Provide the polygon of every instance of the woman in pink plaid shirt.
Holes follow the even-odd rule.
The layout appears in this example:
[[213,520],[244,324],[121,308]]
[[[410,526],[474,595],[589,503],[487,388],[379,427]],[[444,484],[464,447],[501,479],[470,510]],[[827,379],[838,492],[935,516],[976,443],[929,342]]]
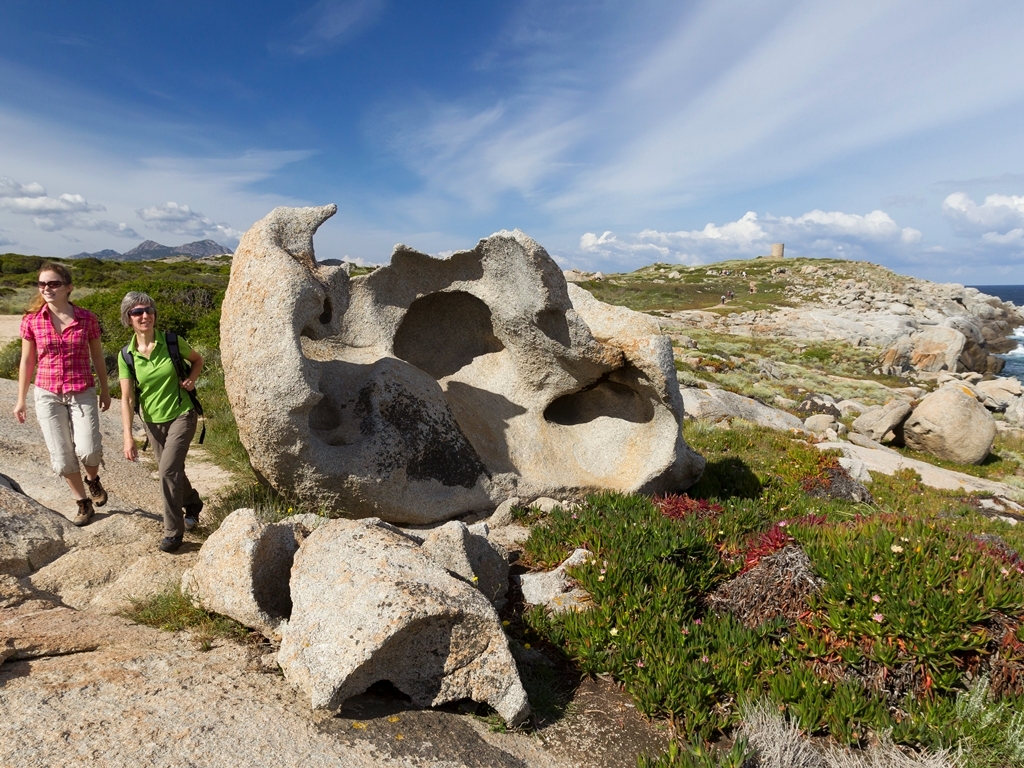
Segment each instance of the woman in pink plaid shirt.
[[[94,513],[93,504],[103,506],[108,499],[97,472],[103,459],[99,425],[99,410],[107,411],[110,403],[107,375],[100,339],[100,327],[96,315],[71,303],[72,280],[70,272],[60,264],[44,263],[40,269],[38,284],[40,295],[32,302],[21,323],[22,352],[19,373],[18,399],[13,412],[20,424],[26,420],[26,399],[30,380],[35,372],[34,402],[36,414],[56,473],[65,478],[76,498],[78,510],[74,525],[87,525]],[[98,400],[90,361],[101,384]],[[79,459],[87,472],[84,482],[79,467]]]

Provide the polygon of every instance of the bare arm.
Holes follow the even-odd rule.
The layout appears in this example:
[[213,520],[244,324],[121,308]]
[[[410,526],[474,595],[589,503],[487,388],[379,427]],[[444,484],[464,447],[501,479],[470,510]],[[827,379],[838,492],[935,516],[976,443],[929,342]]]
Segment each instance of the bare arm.
[[12,412],[19,423],[24,423],[26,418],[26,401],[29,385],[35,371],[37,354],[36,345],[34,340],[22,339],[22,353],[19,368],[18,391],[17,402]]
[[89,341],[91,359],[100,382],[100,395],[99,399],[101,411],[107,411],[110,405],[110,398],[107,372],[100,339],[96,338]]
[[188,359],[191,364],[191,368],[189,376],[180,383],[187,390],[192,391],[201,374],[204,363],[204,359],[198,352],[193,349]]
[[121,410],[123,430],[123,450],[125,458],[130,461],[135,461],[137,457],[137,451],[132,432],[132,428],[134,413],[134,403],[135,395],[134,380],[130,379],[120,379],[121,395]]

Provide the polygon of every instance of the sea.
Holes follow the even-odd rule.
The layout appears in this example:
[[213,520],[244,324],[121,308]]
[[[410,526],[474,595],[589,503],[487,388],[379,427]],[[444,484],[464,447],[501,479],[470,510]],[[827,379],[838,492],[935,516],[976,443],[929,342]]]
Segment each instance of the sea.
[[[1013,336],[1019,343],[1019,347],[1004,355],[999,355],[1007,362],[1001,375],[1008,376],[1013,376],[1024,382],[1024,327],[1015,329]],[[983,293],[999,297],[1002,301],[1011,301],[1018,307],[1024,307],[1024,285],[998,285],[990,286],[978,285],[972,287],[976,288]]]

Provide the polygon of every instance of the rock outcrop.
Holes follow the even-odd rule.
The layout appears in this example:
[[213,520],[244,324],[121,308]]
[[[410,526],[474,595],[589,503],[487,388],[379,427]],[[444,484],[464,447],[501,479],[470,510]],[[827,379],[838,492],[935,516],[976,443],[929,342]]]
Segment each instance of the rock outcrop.
[[249,230],[237,249],[222,314],[221,340],[227,393],[253,467],[275,487],[355,517],[376,516],[397,523],[430,523],[493,507],[509,496],[562,498],[595,489],[661,493],[686,488],[700,477],[705,462],[681,438],[682,406],[669,339],[659,335],[657,321],[622,308],[605,306],[577,286],[567,286],[564,275],[542,247],[519,231],[498,233],[444,260],[398,245],[389,265],[350,280],[344,269],[315,262],[312,234],[337,209],[326,206],[302,209],[277,208]]
[[314,708],[335,709],[376,682],[387,680],[419,706],[432,706],[467,698],[487,702],[512,726],[523,722],[530,709],[498,617],[491,603],[471,582],[455,577],[428,557],[418,539],[376,519],[358,521],[333,520],[311,533],[297,552],[291,572],[292,614],[283,629],[278,662],[287,678],[307,694]]
[[939,458],[966,464],[979,464],[987,457],[991,450],[996,432],[994,419],[970,388],[962,384],[949,384],[926,396],[905,421],[902,428],[903,441],[910,448],[929,453]]
[[1024,313],[1011,303],[958,284],[938,284],[901,276],[875,266],[873,279],[886,285],[874,285],[865,280],[841,279],[822,285],[822,273],[808,279],[793,274],[785,290],[787,298],[803,306],[720,315],[700,310],[675,312],[670,316],[684,327],[701,327],[721,333],[762,337],[781,336],[810,340],[842,340],[854,345],[878,348],[880,372],[894,374],[971,371],[996,374],[1002,370],[1003,360],[996,356],[1014,349],[1018,344],[1012,337],[1015,328],[1024,325]]

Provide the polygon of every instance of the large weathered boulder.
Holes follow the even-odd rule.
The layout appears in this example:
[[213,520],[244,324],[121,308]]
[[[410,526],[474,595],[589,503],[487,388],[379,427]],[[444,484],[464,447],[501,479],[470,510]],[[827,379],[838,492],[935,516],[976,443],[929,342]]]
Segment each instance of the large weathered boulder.
[[497,614],[487,598],[472,584],[453,576],[423,553],[418,539],[376,519],[358,521],[333,520],[311,533],[296,554],[291,574],[292,612],[284,628],[278,661],[287,678],[308,695],[314,708],[335,709],[376,682],[387,680],[419,706],[432,706],[467,698],[488,703],[510,724],[519,724],[530,709]]
[[685,386],[681,391],[685,406],[686,414],[691,417],[711,421],[718,421],[728,418],[739,418],[761,426],[779,430],[803,429],[803,420],[785,411],[768,406],[754,399],[721,389],[704,390]]
[[562,272],[541,246],[519,231],[498,233],[444,260],[398,245],[389,265],[350,280],[344,269],[314,261],[313,232],[337,210],[334,205],[302,209],[277,208],[249,230],[236,251],[222,313],[221,344],[227,390],[242,441],[256,470],[275,487],[353,516],[377,516],[397,523],[430,523],[490,508],[509,496],[561,498],[593,489],[660,492],[685,488],[699,478],[705,462],[681,440],[682,407],[669,338],[659,335],[655,320],[617,307],[606,307],[577,286],[568,287]]
[[980,464],[990,453],[996,432],[995,420],[969,388],[960,384],[949,384],[926,396],[914,410],[903,425],[902,431],[905,444],[913,449],[930,453],[942,459],[967,464]]
[[881,407],[867,411],[854,420],[852,425],[853,429],[875,441],[880,441],[891,431],[898,429],[911,413],[912,409],[910,404],[901,400],[893,400]]
[[64,554],[81,536],[81,532],[63,516],[3,484],[0,488],[0,573],[21,577],[39,569]]
[[[293,517],[276,524],[267,523],[252,509],[240,509],[231,513],[201,547],[196,565],[183,574],[181,581],[182,592],[204,608],[230,617],[270,638],[280,639],[280,625],[291,613],[290,571],[295,554],[303,540],[321,519],[311,515]],[[311,525],[307,517],[315,519]]]

